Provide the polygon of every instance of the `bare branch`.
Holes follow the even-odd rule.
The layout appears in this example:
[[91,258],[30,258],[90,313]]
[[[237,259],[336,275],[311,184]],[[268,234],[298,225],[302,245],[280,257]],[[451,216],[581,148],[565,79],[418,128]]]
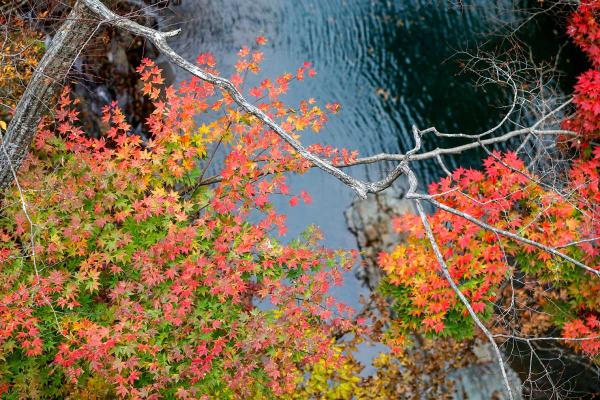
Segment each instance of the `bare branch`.
[[[477,141],[454,147],[448,148],[439,148],[426,152],[408,156],[401,154],[382,153],[371,156],[359,158],[354,161],[344,165],[345,167],[363,164],[369,164],[384,161],[398,161],[406,159],[409,161],[421,161],[435,158],[442,155],[454,155],[486,145],[491,145],[506,142],[515,137],[529,134],[555,136],[561,135],[570,136],[575,136],[578,134],[572,131],[558,129],[548,130],[542,130],[530,128],[525,128],[514,130],[500,136],[483,140]],[[420,131],[423,133],[426,131]]]
[[494,227],[474,217],[467,213],[457,210],[442,203],[432,198],[432,196],[415,193],[407,193],[406,197],[418,200],[424,200],[429,202],[436,207],[443,210],[463,218],[483,228],[522,243],[536,247],[553,255],[561,258],[599,277],[600,277],[600,271],[594,269],[571,257],[553,248],[508,231]]
[[152,42],[162,54],[175,64],[202,80],[215,85],[228,93],[241,108],[249,114],[254,116],[264,123],[277,134],[305,159],[309,160],[312,164],[335,177],[356,191],[358,195],[364,198],[369,193],[375,193],[377,186],[361,181],[351,176],[309,151],[291,135],[257,107],[246,100],[233,84],[229,80],[209,73],[186,60],[174,51],[167,43],[166,38],[179,34],[179,30],[164,33],[148,28],[126,18],[119,16],[111,11],[98,0],[83,0],[90,10],[104,22],[118,27],[145,38]]
[[470,316],[489,341],[493,348],[498,361],[499,368],[500,368],[506,389],[509,399],[514,399],[511,387],[508,378],[502,354],[490,331],[483,323],[476,314],[468,300],[455,283],[450,274],[447,266],[435,239],[434,235],[420,200],[416,200],[416,206],[426,233],[435,255],[442,270],[443,275],[448,282],[450,286],[459,298],[467,310]]
[[[166,38],[177,35],[179,30],[168,32],[160,32],[144,26],[112,12],[100,0],[82,0],[103,23],[108,23],[150,40],[162,54],[175,64],[197,77],[218,87],[227,92],[240,107],[249,114],[254,116],[270,128],[286,142],[302,157],[311,162],[315,166],[330,174],[354,190],[362,199],[369,193],[377,193],[387,188],[397,179],[403,175],[403,165],[398,165],[381,180],[373,182],[362,181],[344,172],[342,168],[355,165],[372,163],[382,161],[398,161],[402,164],[409,161],[433,158],[445,154],[456,154],[479,147],[483,144],[492,144],[506,141],[516,136],[533,133],[541,135],[571,135],[575,133],[564,130],[536,130],[543,120],[541,120],[531,127],[510,132],[499,137],[487,139],[448,149],[438,149],[426,153],[418,154],[414,150],[406,154],[383,154],[362,158],[346,165],[336,166],[311,152],[291,135],[257,107],[246,100],[240,92],[229,80],[209,73],[186,60],[178,54],[168,45]],[[516,87],[513,82],[513,88],[515,92],[513,102],[508,113],[496,127],[477,135],[455,134],[447,134],[438,132],[435,128],[429,128],[423,131],[419,131],[414,128],[420,135],[431,132],[439,136],[453,136],[475,138],[479,139],[497,130],[505,123],[516,106]],[[566,106],[567,102],[558,109]]]

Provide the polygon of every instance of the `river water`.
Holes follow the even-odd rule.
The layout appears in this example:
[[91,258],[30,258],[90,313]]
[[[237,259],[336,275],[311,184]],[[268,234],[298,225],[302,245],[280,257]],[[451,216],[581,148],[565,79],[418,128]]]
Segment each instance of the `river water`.
[[[474,133],[483,131],[496,124],[510,100],[510,93],[500,88],[475,88],[473,76],[461,73],[461,58],[455,55],[460,50],[472,50],[485,43],[488,48],[500,43],[502,35],[510,26],[517,26],[527,18],[511,0],[441,1],[409,0],[184,0],[180,6],[172,6],[167,13],[165,29],[179,27],[183,32],[171,41],[172,47],[191,61],[201,52],[209,51],[214,54],[222,74],[230,74],[239,47],[253,43],[256,36],[263,35],[268,38],[262,77],[274,77],[286,71],[293,71],[305,61],[313,62],[318,75],[293,86],[285,99],[291,104],[312,97],[322,104],[333,101],[342,103],[342,110],[317,136],[309,133],[302,138],[305,143],[319,142],[358,150],[362,156],[375,153],[407,151],[413,145],[410,128],[413,123],[420,128],[435,126],[442,131]],[[286,198],[276,201],[277,206],[288,214],[289,237],[293,237],[311,224],[317,224],[324,233],[326,246],[333,248],[356,248],[355,239],[347,230],[343,214],[354,198],[354,193],[334,179],[320,171],[312,171],[302,176],[291,176],[288,181],[293,190],[307,189],[313,197],[313,204],[289,208]],[[535,49],[534,57],[541,58],[556,54],[558,47],[566,41],[563,25],[544,17],[532,19],[520,29],[519,35]],[[359,294],[368,294],[352,274],[348,274],[345,286],[336,291],[336,296],[356,307]],[[356,167],[351,173],[376,180],[391,165]],[[417,170],[426,183],[441,176],[438,165],[424,163]],[[470,152],[464,156],[445,160],[449,166],[472,165],[482,155]],[[567,73],[566,86],[572,84],[573,68],[568,46],[559,64]],[[446,144],[430,138],[425,144],[428,149]],[[189,77],[180,70],[175,73],[178,82]]]

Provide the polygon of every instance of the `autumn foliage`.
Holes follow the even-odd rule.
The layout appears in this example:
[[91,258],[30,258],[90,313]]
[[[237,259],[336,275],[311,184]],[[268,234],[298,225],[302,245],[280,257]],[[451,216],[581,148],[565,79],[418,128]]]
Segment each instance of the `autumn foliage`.
[[[41,124],[31,154],[17,176],[19,184],[4,193],[0,231],[0,257],[3,267],[0,277],[0,391],[8,398],[115,396],[135,398],[260,398],[291,392],[302,377],[304,366],[316,362],[334,366],[341,357],[331,349],[332,332],[352,330],[348,320],[353,311],[331,298],[327,289],[341,283],[341,270],[352,264],[352,255],[323,249],[318,243],[321,234],[310,227],[302,238],[284,243],[277,239],[286,232],[285,217],[271,205],[272,195],[288,196],[294,206],[298,197],[287,188],[284,173],[306,171],[310,165],[253,117],[241,113],[229,97],[211,85],[193,78],[176,89],[164,86],[160,69],[148,59],[138,68],[146,95],[153,100],[155,107],[143,136],[133,134],[117,104],[105,106],[102,132],[95,137],[78,127],[77,103],[66,89],[60,98],[54,118]],[[314,73],[305,65],[295,75],[287,74],[252,89],[260,107],[297,136],[306,126],[318,131],[327,118],[327,113],[307,99],[294,110],[279,99],[292,83]],[[243,48],[233,81],[241,88],[247,71],[258,72],[262,53]],[[217,74],[213,58],[205,53],[198,58],[198,64]],[[211,161],[220,149],[224,154],[221,170]],[[334,158],[336,150],[314,146],[313,150]],[[306,191],[297,195],[305,202],[312,201]]]
[[[17,184],[4,191],[1,202],[0,245],[0,393],[5,399],[44,398],[309,399],[392,399],[426,390],[437,392],[449,363],[435,357],[435,350],[468,352],[461,340],[477,334],[473,321],[443,275],[417,215],[406,215],[394,221],[397,229],[408,234],[408,239],[378,259],[385,276],[379,291],[391,302],[391,310],[383,310],[376,327],[364,328],[365,319],[331,297],[330,287],[342,284],[342,273],[354,264],[355,254],[322,248],[318,229],[310,226],[300,238],[287,240],[285,215],[272,205],[273,196],[284,196],[291,207],[313,202],[308,191],[291,192],[285,174],[306,172],[312,166],[259,121],[241,110],[228,94],[196,77],[175,87],[165,85],[161,70],[148,58],[138,68],[142,90],[153,106],[142,132],[133,132],[117,103],[105,105],[100,132],[84,132],[78,120],[78,102],[67,87],[60,96],[54,115],[40,123],[31,153],[16,177]],[[600,150],[594,142],[600,132],[600,1],[583,2],[570,19],[568,33],[590,58],[594,68],[580,76],[574,94],[575,109],[563,127],[579,133],[579,145],[567,150],[576,153],[563,188],[551,188],[513,153],[492,152],[481,170],[460,168],[429,187],[429,193],[442,204],[495,227],[545,245],[600,271],[598,203],[600,199]],[[475,311],[494,333],[525,336],[560,335],[566,345],[597,359],[600,349],[600,281],[599,277],[543,249],[500,235],[449,211],[437,210],[428,217],[452,277]],[[320,108],[312,98],[293,106],[281,99],[293,85],[316,74],[310,63],[274,79],[255,80],[264,54],[256,49],[267,41],[260,36],[252,47],[241,48],[231,82],[295,138],[310,130],[318,133],[340,106],[333,103]],[[376,340],[384,339],[394,354],[382,354],[374,360],[375,375],[359,377],[362,367],[350,354],[367,335]],[[313,144],[308,149],[335,164],[354,161],[356,152]],[[32,73],[38,41],[21,69],[4,71],[0,91]],[[212,54],[201,54],[195,62],[207,71],[219,74]],[[406,350],[410,340],[421,340],[420,353]],[[429,382],[414,378],[425,369]],[[462,368],[468,360],[456,360],[451,365]]]
[[[583,2],[570,19],[568,33],[590,58],[594,67],[580,76],[574,94],[575,111],[562,126],[580,134],[577,148],[586,149],[577,154],[567,174],[566,184],[557,188],[547,183],[544,177],[533,175],[513,153],[492,153],[484,162],[483,171],[459,168],[449,176],[429,186],[429,194],[442,204],[497,228],[545,245],[600,271],[600,260],[598,210],[600,171],[600,149],[594,142],[600,131],[600,75],[596,68],[600,65],[600,1]],[[563,336],[565,344],[596,358],[600,353],[600,277],[545,250],[488,230],[452,212],[438,210],[428,217],[453,279],[481,319],[489,322],[493,333],[529,338],[539,336]],[[395,318],[393,331],[401,336],[414,332],[462,338],[476,334],[474,322],[444,277],[419,218],[414,215],[406,215],[395,220],[396,229],[408,233],[408,240],[391,252],[380,254],[380,264],[387,276],[381,290],[394,299]]]
[[[468,214],[495,227],[560,250],[565,254],[593,265],[598,263],[598,247],[585,239],[592,237],[599,228],[597,221],[589,216],[596,214],[595,205],[583,201],[598,193],[589,193],[586,187],[579,203],[544,188],[537,177],[529,175],[522,162],[511,153],[503,154],[495,153],[485,161],[484,171],[458,168],[451,176],[431,185],[428,192],[438,195],[437,200],[445,205]],[[501,295],[502,285],[518,271],[534,278],[537,284],[557,292],[563,291],[568,294],[556,300],[572,310],[574,317],[583,312],[600,312],[599,281],[597,276],[543,250],[502,236],[448,211],[437,211],[429,219],[449,267],[451,275],[476,312],[488,320],[493,312],[493,304]],[[402,318],[397,321],[406,330],[421,330],[457,337],[473,335],[473,322],[444,277],[416,216],[408,215],[396,220],[397,229],[409,232],[409,240],[389,254],[382,254],[379,260],[387,275],[386,289],[397,297],[395,308]],[[571,181],[575,186],[582,181],[598,180],[597,157],[575,166],[571,172]]]
[[568,129],[574,130],[581,134],[581,139],[585,147],[589,141],[597,138],[600,133],[600,73],[598,69],[600,65],[600,2],[594,0],[583,2],[569,20],[568,33],[576,43],[586,54],[594,67],[581,75],[575,87],[574,102],[577,106],[577,111],[573,117],[566,120],[563,125]]

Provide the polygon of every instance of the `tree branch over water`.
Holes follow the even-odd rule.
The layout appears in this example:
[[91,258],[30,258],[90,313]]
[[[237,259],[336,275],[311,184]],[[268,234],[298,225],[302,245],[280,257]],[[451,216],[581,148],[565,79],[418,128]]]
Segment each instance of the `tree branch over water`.
[[[494,335],[477,315],[469,301],[452,277],[430,225],[422,203],[427,201],[436,208],[456,215],[488,231],[539,249],[571,263],[599,277],[600,272],[558,250],[584,240],[557,247],[548,246],[512,232],[495,227],[466,213],[436,201],[435,196],[417,193],[418,182],[412,166],[413,161],[436,160],[443,166],[442,156],[459,154],[476,149],[507,142],[518,137],[537,137],[576,136],[575,132],[563,129],[545,128],[546,122],[562,113],[573,101],[568,99],[542,115],[534,123],[519,125],[516,129],[494,136],[506,128],[520,103],[519,88],[512,77],[509,69],[496,65],[492,68],[497,79],[507,84],[512,89],[512,99],[507,111],[498,123],[491,129],[475,134],[440,132],[434,127],[421,130],[413,125],[412,132],[415,142],[414,148],[404,154],[381,153],[356,159],[344,164],[335,164],[312,152],[274,120],[245,98],[230,80],[210,73],[186,60],[169,46],[168,39],[179,34],[179,30],[163,32],[143,26],[128,18],[118,15],[105,6],[100,0],[79,0],[44,56],[19,103],[2,143],[5,152],[0,171],[0,187],[5,187],[13,181],[14,173],[21,164],[33,139],[35,131],[49,101],[56,93],[61,79],[66,75],[86,42],[101,25],[110,25],[149,40],[164,57],[196,77],[221,89],[244,111],[263,123],[313,166],[331,175],[356,192],[359,197],[364,198],[370,193],[378,193],[389,187],[402,176],[407,177],[410,187],[406,197],[415,202],[424,228],[444,277],[475,323],[492,345],[504,380],[509,398],[514,399],[500,348],[494,339],[508,335]],[[382,179],[374,181],[362,180],[346,172],[348,167],[394,161],[396,165]],[[438,148],[428,151],[422,151],[422,142],[427,134],[440,138],[455,138],[466,139],[468,143],[451,147]],[[207,185],[220,182],[220,176],[201,179],[198,185]]]
[[[240,107],[249,114],[254,116],[275,132],[297,152],[314,166],[333,176],[354,190],[362,199],[369,193],[377,193],[386,189],[401,176],[404,165],[410,161],[424,160],[437,157],[441,155],[457,154],[486,145],[504,142],[514,137],[527,134],[544,135],[569,135],[575,133],[563,130],[543,130],[538,128],[545,118],[549,117],[552,113],[530,127],[509,132],[501,136],[473,142],[464,145],[451,148],[443,148],[420,154],[381,154],[360,158],[346,165],[335,166],[328,161],[311,152],[290,134],[257,107],[248,101],[229,80],[209,73],[186,60],[173,50],[167,43],[167,39],[178,34],[179,30],[161,32],[141,25],[125,17],[120,16],[111,11],[100,0],[81,0],[95,16],[101,18],[100,24],[110,24],[147,39],[155,45],[160,52],[172,62],[202,80],[211,83],[227,92]],[[370,182],[361,180],[343,171],[344,167],[362,164],[376,163],[381,161],[400,161],[398,165],[381,180]],[[497,131],[508,121],[510,115],[516,106],[518,98],[516,85],[512,81],[513,99],[508,112],[496,126],[485,132],[476,135],[440,133],[436,128],[428,128],[420,133],[432,133],[439,137],[464,137],[480,139]],[[507,71],[499,71],[498,74],[506,74],[510,83],[510,77]],[[559,111],[570,102],[566,102],[555,111]],[[217,179],[210,179],[209,183],[214,183]]]

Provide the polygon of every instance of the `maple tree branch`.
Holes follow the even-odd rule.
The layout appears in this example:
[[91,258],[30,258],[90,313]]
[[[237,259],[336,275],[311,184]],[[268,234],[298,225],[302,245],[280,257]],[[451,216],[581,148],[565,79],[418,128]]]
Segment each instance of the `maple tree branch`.
[[551,247],[516,234],[512,232],[497,228],[482,221],[465,212],[463,212],[448,206],[432,198],[432,196],[415,193],[407,193],[406,197],[417,200],[423,200],[427,201],[436,207],[465,219],[487,230],[509,238],[522,243],[536,247],[555,256],[559,257],[595,275],[600,277],[600,271],[596,270],[581,262]]
[[[440,250],[420,200],[415,201],[418,213],[420,217],[429,241],[432,247],[439,265],[445,278],[450,286],[467,310],[471,318],[487,338],[494,350],[509,399],[513,400],[514,398],[501,351],[492,334],[479,318],[468,300],[456,284],[451,276],[446,263]],[[415,176],[411,170],[409,176]]]
[[[413,134],[416,130],[420,135],[431,132],[440,137],[462,137],[477,138],[479,141],[451,148],[438,149],[417,155],[415,151],[404,154],[388,154],[384,153],[368,157],[364,157],[343,165],[335,165],[311,152],[298,141],[288,132],[257,107],[249,102],[240,92],[231,81],[208,72],[189,62],[182,57],[169,46],[166,39],[178,34],[180,30],[161,32],[141,25],[125,17],[119,16],[106,7],[100,0],[82,0],[91,11],[101,19],[101,23],[107,23],[145,38],[152,42],[159,51],[172,62],[193,75],[220,88],[229,94],[233,100],[247,113],[257,118],[271,129],[300,155],[314,166],[330,174],[354,190],[361,198],[365,198],[368,193],[377,193],[386,189],[397,179],[404,174],[404,163],[438,157],[445,154],[456,154],[485,145],[507,141],[513,137],[525,134],[554,135],[570,135],[575,133],[567,130],[537,130],[543,119],[539,121],[531,127],[512,131],[499,137],[483,140],[479,139],[496,131],[505,123],[516,106],[517,89],[513,81],[514,98],[509,111],[495,127],[477,135],[457,134],[442,133],[433,127],[420,131],[413,127]],[[398,165],[381,180],[370,182],[360,180],[341,170],[354,165],[374,163],[381,161],[400,161]],[[199,183],[205,185],[218,182],[218,178],[210,178]],[[570,103],[566,101],[557,111]]]
[[[440,132],[434,127],[427,128],[421,131],[423,134],[432,132],[436,137],[461,138],[467,138],[476,139],[480,142],[482,137],[490,135],[500,129],[508,120],[510,116],[515,109],[517,104],[518,92],[516,86],[509,73],[504,71],[503,74],[505,74],[509,83],[513,89],[513,102],[512,102],[509,110],[497,125],[490,129],[478,134],[450,133],[444,133]],[[544,115],[530,127],[523,130],[526,131],[536,131],[539,126],[549,118],[562,110],[571,103],[573,99],[571,98],[555,108],[555,109]],[[561,132],[568,132],[574,135],[574,132],[564,130]]]
[[555,249],[559,249],[569,247],[575,245],[586,243],[594,242],[596,241],[600,241],[600,237],[592,237],[594,238],[580,239],[582,240],[573,241],[560,245],[556,246]]
[[[447,148],[437,148],[427,152],[415,154],[408,156],[401,154],[381,153],[371,156],[359,158],[349,163],[343,165],[340,167],[347,167],[364,164],[370,164],[383,161],[398,161],[406,159],[409,161],[419,161],[431,159],[444,155],[456,155],[472,149],[476,149],[483,146],[505,142],[515,137],[530,134],[554,136],[562,135],[569,136],[575,136],[578,134],[572,131],[559,129],[547,130],[541,130],[529,127],[511,131],[500,136],[483,140],[475,141],[459,146]],[[427,131],[420,131],[424,133]]]
[[141,25],[125,17],[121,17],[110,10],[100,0],[82,0],[91,11],[101,19],[101,23],[107,23],[145,38],[152,42],[159,52],[172,62],[202,80],[210,83],[220,88],[229,94],[234,101],[247,113],[256,117],[271,129],[293,148],[298,153],[317,167],[332,175],[356,191],[360,197],[365,198],[368,193],[376,193],[379,186],[375,184],[364,182],[353,177],[308,150],[290,134],[257,107],[246,100],[231,81],[207,72],[186,60],[172,49],[167,43],[166,38],[177,35],[181,30],[162,32]]

